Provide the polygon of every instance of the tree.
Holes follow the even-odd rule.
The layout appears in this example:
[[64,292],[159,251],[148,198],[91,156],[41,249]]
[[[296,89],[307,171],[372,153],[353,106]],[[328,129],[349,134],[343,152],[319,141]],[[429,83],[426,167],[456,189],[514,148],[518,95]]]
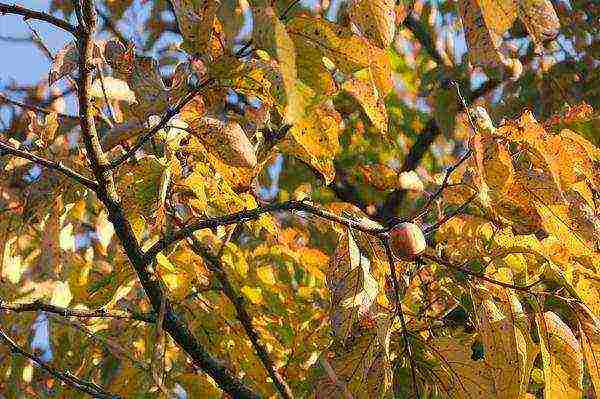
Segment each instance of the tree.
[[[346,2],[237,0],[107,1],[53,1],[45,12],[0,2],[0,18],[22,17],[31,29],[31,38],[3,38],[31,42],[52,60],[48,76],[35,85],[6,84],[1,99],[4,126],[0,143],[0,278],[0,390],[4,397],[40,396],[49,397],[271,397],[564,398],[599,397],[600,389],[600,269],[600,140],[597,111],[591,107],[598,102],[598,6],[593,1],[505,0],[412,1],[356,0]],[[72,41],[53,55],[33,24],[48,24],[72,37]]]

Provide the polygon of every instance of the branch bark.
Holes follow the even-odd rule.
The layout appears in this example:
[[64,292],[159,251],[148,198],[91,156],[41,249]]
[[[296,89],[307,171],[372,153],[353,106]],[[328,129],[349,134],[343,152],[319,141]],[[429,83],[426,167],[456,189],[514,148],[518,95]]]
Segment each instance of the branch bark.
[[386,238],[381,240],[385,248],[390,268],[390,273],[394,292],[395,306],[395,315],[399,316],[401,324],[404,344],[408,355],[411,372],[411,376],[413,385],[413,390],[417,399],[420,399],[420,392],[416,372],[416,363],[413,352],[412,346],[410,341],[403,310],[399,291],[400,289],[393,252],[390,245],[389,240]]
[[0,302],[0,310],[17,313],[42,311],[59,315],[64,317],[87,318],[105,318],[122,319],[135,320],[150,323],[156,323],[156,318],[154,315],[140,314],[128,311],[113,311],[109,312],[102,309],[92,310],[73,309],[57,306],[40,301],[36,301],[28,303],[20,303],[12,304]]

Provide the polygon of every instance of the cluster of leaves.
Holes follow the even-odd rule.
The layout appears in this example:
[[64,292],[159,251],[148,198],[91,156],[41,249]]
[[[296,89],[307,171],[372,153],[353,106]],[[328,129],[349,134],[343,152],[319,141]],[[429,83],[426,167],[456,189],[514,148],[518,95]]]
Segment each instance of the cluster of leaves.
[[[214,359],[259,396],[338,397],[563,398],[600,397],[600,269],[600,157],[597,111],[587,104],[597,101],[598,37],[593,35],[594,2],[579,1],[555,8],[549,0],[466,0],[437,2],[376,0],[355,0],[343,6],[337,17],[325,19],[326,1],[309,8],[296,1],[176,0],[151,2],[109,1],[98,9],[109,37],[96,36],[89,56],[94,80],[88,92],[72,79],[82,75],[82,38],[68,44],[54,56],[48,79],[27,92],[26,111],[12,114],[1,139],[0,226],[0,329],[33,354],[29,359],[0,350],[0,389],[13,397],[23,392],[75,397],[75,386],[33,365],[32,357],[125,397],[144,394],[187,397],[220,397],[229,387],[191,358],[170,329],[170,309]],[[61,82],[90,97],[91,113],[107,163],[99,174],[85,141],[85,115],[68,115],[59,95],[46,102],[45,92]],[[398,218],[421,224],[430,246],[417,260],[394,259],[385,234]],[[148,273],[164,292],[169,304],[153,302],[140,268],[127,249],[134,244],[151,260]],[[130,41],[118,27],[145,6],[144,36]],[[118,203],[107,202],[91,177],[112,172]],[[82,23],[81,10],[70,1],[52,0],[51,11]],[[468,108],[449,80],[467,88],[466,99],[486,105],[495,119],[506,118],[497,128],[483,107]],[[153,52],[171,33],[181,34],[180,45]],[[123,242],[118,225],[131,227],[136,243]],[[456,50],[463,31],[468,58]],[[486,72],[483,88],[470,90]],[[575,55],[551,47],[570,45]]]

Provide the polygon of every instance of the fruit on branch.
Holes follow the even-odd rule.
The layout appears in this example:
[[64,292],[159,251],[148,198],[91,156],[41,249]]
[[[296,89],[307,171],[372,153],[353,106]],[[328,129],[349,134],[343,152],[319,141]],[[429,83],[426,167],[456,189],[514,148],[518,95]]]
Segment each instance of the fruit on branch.
[[395,255],[403,259],[411,260],[424,252],[427,245],[423,232],[419,226],[413,223],[407,222],[396,224],[389,232],[389,239],[390,245]]

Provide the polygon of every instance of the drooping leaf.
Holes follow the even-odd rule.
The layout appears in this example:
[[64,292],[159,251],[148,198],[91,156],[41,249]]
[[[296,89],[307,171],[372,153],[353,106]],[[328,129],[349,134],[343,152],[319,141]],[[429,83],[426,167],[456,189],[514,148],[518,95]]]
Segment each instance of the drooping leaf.
[[242,129],[240,125],[235,122],[231,121],[224,122],[215,118],[203,117],[187,120],[189,126],[193,133],[204,145],[206,149],[226,164],[237,167],[250,168],[254,168],[257,163],[255,151],[246,134]]
[[176,16],[179,29],[184,39],[181,48],[185,51],[194,56],[204,53],[207,49],[214,33],[214,28],[219,2],[212,0],[173,0],[172,3],[174,12]]
[[558,397],[568,399],[581,399],[583,392],[582,382],[583,376],[583,357],[580,345],[570,328],[555,313],[548,311],[541,315],[536,315],[539,333],[545,384],[544,389],[544,398],[549,399]]
[[526,27],[537,47],[541,47],[543,43],[554,38],[558,35],[560,27],[560,22],[552,4],[551,0],[521,0],[519,3],[519,15]]
[[377,0],[373,1],[367,0],[355,0],[352,5],[350,11],[351,20],[358,26],[362,33],[376,45],[381,48],[387,48],[391,43],[394,37],[396,24],[395,1],[391,0]]
[[335,172],[333,160],[339,150],[340,116],[329,104],[311,104],[307,101],[312,96],[309,88],[296,86],[297,93],[294,97],[296,103],[290,105],[287,119],[292,126],[288,134],[290,137],[281,144],[281,148],[287,152],[305,161],[322,174],[327,184],[334,180]]
[[498,49],[500,38],[495,32],[490,31],[485,22],[484,16],[477,0],[460,0],[457,2],[465,33],[466,39],[469,49],[469,57],[473,66],[493,67],[491,68],[499,67],[502,63],[502,56]]
[[388,119],[387,112],[384,101],[379,95],[373,83],[357,78],[351,78],[343,83],[342,88],[354,97],[358,101],[373,124],[382,135],[386,135],[388,131]]

